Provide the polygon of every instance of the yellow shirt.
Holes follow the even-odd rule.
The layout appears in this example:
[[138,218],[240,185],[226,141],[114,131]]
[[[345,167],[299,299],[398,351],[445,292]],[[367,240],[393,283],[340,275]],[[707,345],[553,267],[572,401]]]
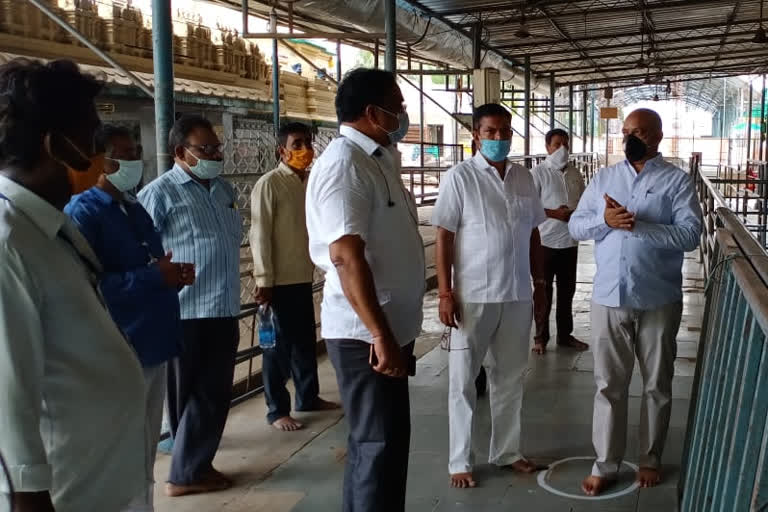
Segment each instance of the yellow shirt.
[[306,185],[293,170],[281,162],[277,169],[271,171],[258,180],[253,189],[251,196],[251,215],[250,242],[254,265],[253,273],[256,285],[260,287],[269,287],[312,282],[314,268],[309,255],[309,244],[305,216],[305,201]]

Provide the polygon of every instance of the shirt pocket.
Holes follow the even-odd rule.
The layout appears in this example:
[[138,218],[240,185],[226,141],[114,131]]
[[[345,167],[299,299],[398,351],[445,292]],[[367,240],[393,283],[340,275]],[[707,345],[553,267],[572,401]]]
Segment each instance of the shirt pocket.
[[513,217],[509,220],[512,226],[516,224],[520,226],[530,226],[531,230],[534,228],[533,223],[533,197],[527,196],[518,196],[511,199],[512,205],[512,213]]
[[220,213],[226,236],[228,236],[239,245],[242,241],[243,235],[243,231],[242,218],[239,212],[236,208],[222,207]]
[[660,192],[646,191],[642,211],[642,216],[641,221],[646,219],[651,222],[661,224],[672,224],[672,199],[666,195]]

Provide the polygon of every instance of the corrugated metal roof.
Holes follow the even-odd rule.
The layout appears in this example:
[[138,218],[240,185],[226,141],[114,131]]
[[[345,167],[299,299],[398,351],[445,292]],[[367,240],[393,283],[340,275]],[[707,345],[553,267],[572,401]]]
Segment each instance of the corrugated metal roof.
[[[750,74],[761,74],[768,71],[768,43],[756,43],[752,41],[760,25],[762,0],[396,0],[399,8],[413,11],[467,35],[477,26],[481,27],[484,50],[497,52],[511,61],[520,63],[529,55],[534,76],[539,81],[554,77],[558,85],[622,87],[661,84],[678,79],[709,79]],[[302,3],[317,4],[312,0],[298,0],[293,3],[295,17],[304,29],[359,30],[354,23],[339,19],[325,20],[302,14]],[[253,12],[266,13],[271,7],[271,0],[249,0]],[[415,31],[400,27],[402,49],[415,42],[410,37]],[[684,86],[683,90],[705,94],[714,93],[715,87]],[[430,48],[411,47],[414,54],[430,58]],[[718,101],[715,95],[703,99],[701,103],[710,107]],[[465,37],[466,45],[460,50],[471,55],[471,38]],[[216,0],[231,5],[240,0]],[[768,10],[762,19],[768,21]]]
[[[558,84],[610,83],[615,86],[646,82],[646,78],[699,77],[763,73],[768,59],[768,44],[751,42],[759,26],[760,14],[760,0],[544,0],[514,1],[482,0],[403,0],[431,15],[449,22],[458,28],[468,29],[479,23],[483,28],[483,39],[486,44],[518,61],[530,54],[533,72],[543,78],[553,73]],[[521,27],[526,27],[530,37],[521,37]]]

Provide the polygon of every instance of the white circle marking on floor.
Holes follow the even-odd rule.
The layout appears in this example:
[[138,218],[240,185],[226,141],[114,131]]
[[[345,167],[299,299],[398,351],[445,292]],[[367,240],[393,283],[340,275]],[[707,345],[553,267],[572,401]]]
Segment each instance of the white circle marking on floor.
[[[571,457],[551,463],[547,470],[540,471],[537,478],[540,487],[554,494],[565,498],[592,501],[614,499],[631,493],[639,488],[639,483],[635,481],[633,484],[624,489],[615,492],[592,497],[584,495],[566,493],[551,486],[548,481],[549,474],[557,466],[564,463],[575,460],[594,460],[594,457]],[[634,471],[638,471],[638,467],[634,464],[624,461],[623,464],[629,467]]]

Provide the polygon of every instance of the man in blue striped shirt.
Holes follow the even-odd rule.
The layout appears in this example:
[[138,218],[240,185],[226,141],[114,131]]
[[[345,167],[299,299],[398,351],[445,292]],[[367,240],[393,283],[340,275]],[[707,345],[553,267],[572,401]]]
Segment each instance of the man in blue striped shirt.
[[175,166],[139,192],[139,199],[152,218],[162,237],[163,244],[178,261],[195,262],[196,282],[180,292],[183,337],[179,356],[169,365],[168,392],[169,419],[174,440],[172,463],[166,493],[173,496],[226,489],[232,482],[212,467],[212,462],[220,442],[230,405],[235,356],[239,339],[238,315],[240,308],[240,285],[239,270],[242,221],[235,204],[235,190],[219,176],[222,168],[222,147],[209,121],[199,116],[184,116],[176,122],[169,136],[169,147],[175,158]]

